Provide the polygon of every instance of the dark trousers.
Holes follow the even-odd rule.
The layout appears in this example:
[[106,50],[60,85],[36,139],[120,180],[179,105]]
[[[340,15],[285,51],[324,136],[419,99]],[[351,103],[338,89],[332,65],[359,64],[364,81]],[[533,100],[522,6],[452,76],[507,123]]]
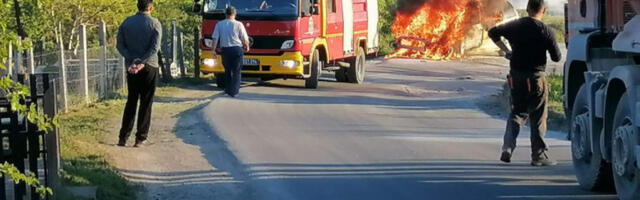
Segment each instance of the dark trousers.
[[548,91],[548,85],[544,73],[533,73],[513,72],[512,70],[508,79],[511,90],[511,113],[507,121],[506,131],[504,137],[503,150],[513,151],[516,146],[516,140],[520,131],[520,127],[525,125],[528,118],[531,128],[531,136],[530,136],[532,152],[532,158],[537,158],[549,148],[544,140],[547,129],[547,119],[548,113],[547,109]]
[[141,141],[147,139],[150,126],[153,98],[155,93],[158,74],[158,69],[156,68],[147,66],[136,74],[127,74],[128,97],[125,108],[122,121],[122,126],[119,137],[124,140],[128,139],[133,129],[138,101],[139,99],[140,103],[138,112],[137,124],[136,141]]
[[222,49],[222,63],[225,69],[225,76],[224,74],[225,82],[225,92],[232,96],[238,95],[241,83],[241,71],[243,63],[243,57],[244,53],[242,47],[226,47]]

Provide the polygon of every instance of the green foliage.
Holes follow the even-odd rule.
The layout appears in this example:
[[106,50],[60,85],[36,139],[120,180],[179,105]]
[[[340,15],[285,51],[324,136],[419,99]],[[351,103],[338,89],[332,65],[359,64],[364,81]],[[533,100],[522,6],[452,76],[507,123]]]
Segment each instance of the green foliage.
[[562,93],[563,87],[562,89],[563,76],[559,75],[551,75],[547,77],[550,89],[549,94],[549,101],[562,102]]
[[378,0],[379,8],[379,29],[380,37],[379,46],[380,48],[379,53],[384,55],[385,54],[391,53],[395,50],[392,45],[395,41],[395,37],[393,35],[391,31],[391,27],[394,23],[396,7],[396,0]]
[[559,75],[549,75],[547,79],[549,86],[549,91],[548,108],[549,116],[548,121],[549,127],[556,129],[561,129],[566,128],[566,117],[564,113],[564,110],[562,97],[562,93],[563,87],[562,89],[563,76]]
[[39,181],[33,173],[29,174],[29,176],[23,174],[14,166],[6,162],[0,165],[0,177],[4,175],[8,175],[16,184],[23,182],[30,186],[32,186],[36,187],[36,192],[43,198],[47,195],[52,195],[53,191],[49,188],[42,186],[41,186]]
[[[22,116],[26,116],[28,121],[37,125],[39,129],[49,133],[57,124],[55,120],[47,116],[41,111],[36,110],[34,104],[30,107],[22,103],[25,99],[29,98],[30,94],[28,88],[21,84],[14,82],[9,77],[2,77],[0,80],[0,88],[6,96],[12,106],[12,110]],[[4,64],[7,58],[8,52],[6,48],[10,41],[15,41],[17,37],[14,30],[17,25],[10,20],[15,14],[13,1],[7,1],[7,3],[0,7],[0,70],[6,70]],[[23,182],[29,186],[35,187],[38,194],[43,197],[47,195],[52,195],[53,191],[49,188],[42,186],[33,174],[27,175],[23,174],[11,164],[5,162],[4,164],[0,165],[0,176],[7,176],[17,183]],[[25,17],[23,19],[26,31],[29,33],[38,33],[38,30],[45,30],[36,28],[34,24],[38,23],[41,18],[43,10],[38,6],[49,1],[45,0],[35,0],[33,1],[20,1],[20,6]],[[26,43],[16,45],[15,49],[22,49],[31,45],[28,41]]]

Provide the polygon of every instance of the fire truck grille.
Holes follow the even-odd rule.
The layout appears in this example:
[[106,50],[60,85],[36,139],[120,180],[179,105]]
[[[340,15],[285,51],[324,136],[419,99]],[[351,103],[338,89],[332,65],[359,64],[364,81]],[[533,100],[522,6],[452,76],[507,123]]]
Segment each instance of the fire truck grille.
[[253,44],[250,48],[257,49],[279,49],[281,48],[283,43],[288,40],[292,40],[295,38],[288,36],[283,37],[281,36],[251,36],[253,39]]

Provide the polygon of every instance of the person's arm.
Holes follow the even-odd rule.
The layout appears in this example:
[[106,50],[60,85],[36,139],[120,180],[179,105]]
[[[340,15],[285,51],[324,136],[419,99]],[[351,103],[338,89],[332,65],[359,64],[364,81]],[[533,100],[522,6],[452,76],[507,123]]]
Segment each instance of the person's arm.
[[125,41],[124,30],[123,32],[124,28],[123,29],[124,22],[119,28],[117,36],[117,44],[116,46],[118,51],[121,55],[127,59],[131,59],[131,57]]
[[149,48],[141,58],[139,58],[143,64],[148,62],[148,61],[153,55],[157,55],[161,47],[162,29],[160,24],[157,20],[154,23],[154,29],[152,35],[152,39]]
[[218,41],[220,37],[220,31],[218,27],[218,25],[217,24],[214,28],[214,31],[212,35],[212,41],[213,39],[212,46],[212,58],[215,59],[216,59],[216,51],[218,43]]
[[488,33],[489,36],[492,40],[502,51],[506,53],[505,57],[508,59],[512,58],[511,57],[511,51],[502,40],[502,36],[503,37],[508,33],[508,29],[510,25],[510,23],[506,24],[505,24],[491,28]]
[[558,62],[561,60],[562,54],[558,46],[558,44],[555,36],[553,30],[547,27],[547,36],[548,50],[552,61],[557,62]]
[[249,52],[250,50],[250,43],[248,35],[244,26],[245,25],[241,25],[240,28],[240,35],[241,39],[243,42],[243,44],[245,52]]

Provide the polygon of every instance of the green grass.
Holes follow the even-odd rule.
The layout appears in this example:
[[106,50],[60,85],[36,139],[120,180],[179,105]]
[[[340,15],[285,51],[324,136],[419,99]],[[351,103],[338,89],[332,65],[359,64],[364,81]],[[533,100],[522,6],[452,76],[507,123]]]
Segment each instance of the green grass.
[[563,76],[559,75],[551,75],[547,77],[550,89],[549,93],[548,112],[549,112],[548,125],[551,129],[562,130],[566,129],[566,117],[564,113],[564,110],[562,96],[562,88]]
[[[113,99],[89,105],[85,105],[82,100],[69,106],[73,107],[67,113],[59,114],[61,146],[61,156],[63,160],[63,170],[61,177],[65,186],[94,186],[98,187],[97,200],[118,200],[137,199],[136,195],[141,188],[128,182],[107,162],[103,150],[99,144],[103,142],[105,135],[111,135],[120,128],[112,126],[119,123],[126,100],[126,91],[113,94]],[[159,84],[155,94],[158,98],[175,96],[184,88],[196,88],[203,87],[210,83],[210,79],[180,78],[168,83]],[[205,90],[198,93],[188,93],[194,95],[205,96],[211,92]],[[59,199],[72,199],[66,190]],[[191,104],[177,104],[179,108],[186,106],[194,106]]]
[[107,120],[119,117],[124,104],[124,100],[117,99],[103,102],[88,106],[80,106],[73,109],[68,113],[60,115],[61,150],[64,171],[61,176],[64,184],[68,186],[95,186],[98,188],[97,193],[97,198],[103,200],[136,199],[137,187],[128,183],[124,178],[120,176],[114,168],[109,165],[101,151],[102,150],[95,145],[102,140],[102,135],[109,131],[113,131],[113,127],[107,127]]

